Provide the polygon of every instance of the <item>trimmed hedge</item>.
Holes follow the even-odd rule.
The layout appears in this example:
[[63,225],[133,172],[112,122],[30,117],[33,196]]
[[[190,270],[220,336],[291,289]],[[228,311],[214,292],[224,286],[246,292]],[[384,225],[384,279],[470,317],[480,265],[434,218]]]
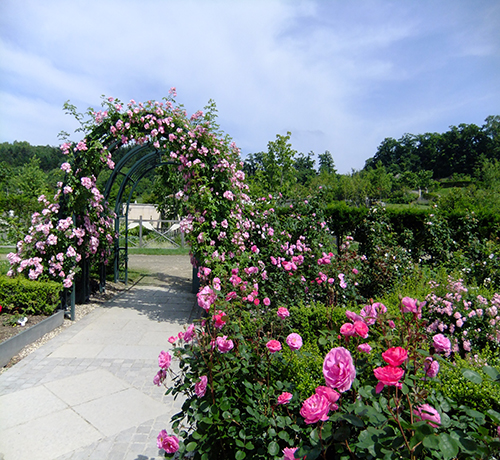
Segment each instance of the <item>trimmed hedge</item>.
[[13,279],[6,276],[0,276],[0,305],[2,305],[4,312],[24,314],[38,314],[49,315],[53,313],[60,303],[60,294],[63,288],[62,284],[51,281],[33,281],[18,277]]

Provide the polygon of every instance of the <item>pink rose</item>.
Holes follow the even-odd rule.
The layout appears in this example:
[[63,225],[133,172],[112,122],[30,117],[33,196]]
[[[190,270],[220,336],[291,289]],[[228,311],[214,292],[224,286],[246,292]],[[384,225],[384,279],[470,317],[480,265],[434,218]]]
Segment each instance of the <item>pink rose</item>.
[[346,314],[347,318],[353,322],[358,321],[363,321],[363,317],[349,310],[346,310]]
[[409,297],[404,297],[401,301],[403,314],[404,313],[409,312],[413,313],[417,313],[418,311],[418,301]]
[[358,345],[357,349],[359,350],[357,351],[363,352],[368,354],[371,352],[372,348],[368,343],[365,343]]
[[323,366],[323,373],[326,383],[329,387],[337,389],[341,393],[350,389],[356,376],[356,370],[350,352],[346,349],[342,347],[332,348],[325,358]]
[[442,334],[436,334],[433,338],[433,344],[434,348],[437,353],[443,352],[447,354],[451,352],[451,343],[449,339]]
[[438,361],[434,360],[430,357],[426,357],[424,364],[424,369],[426,373],[426,377],[433,378],[437,376],[439,372],[440,366]]
[[225,312],[219,310],[216,313],[212,318],[214,322],[214,326],[219,329],[221,329],[226,323],[226,321],[222,318],[227,315],[226,314]]
[[298,350],[302,347],[303,343],[302,339],[300,335],[296,333],[292,333],[287,336],[286,341],[291,350],[296,351],[294,350]]
[[199,381],[195,384],[195,392],[197,396],[201,398],[205,395],[207,384],[207,376],[203,375],[204,376],[201,376]]
[[279,395],[277,400],[277,404],[288,404],[291,400],[293,396],[291,393],[287,392],[283,392],[283,393]]
[[269,306],[271,302],[269,298],[267,297],[263,299],[263,302],[265,306]]
[[424,404],[416,407],[413,411],[417,419],[417,420],[428,421],[430,425],[436,428],[441,422],[440,414],[433,407],[428,404]]
[[356,334],[362,338],[367,338],[369,330],[367,324],[363,321],[355,321],[354,324],[354,329]]
[[322,396],[328,400],[330,404],[330,410],[338,410],[338,406],[336,403],[340,397],[340,394],[336,391],[331,388],[324,386],[318,386],[315,391],[315,393]]
[[368,326],[375,324],[377,316],[377,312],[374,306],[372,305],[368,305],[364,306],[360,313],[360,315]]
[[271,353],[274,353],[280,351],[282,348],[281,343],[277,340],[272,339],[266,343],[266,346]]
[[287,447],[283,449],[284,459],[282,460],[295,460],[295,456],[294,454],[298,449],[298,447],[292,448]]
[[157,447],[161,449],[165,450],[165,452],[170,454],[176,452],[179,448],[179,442],[176,436],[172,435],[173,436],[168,436],[166,430],[161,430],[157,438]]
[[160,369],[153,379],[153,383],[158,386],[160,386],[163,381],[165,380],[166,376],[166,371],[162,369]]
[[345,336],[352,336],[356,334],[356,332],[353,324],[349,323],[345,323],[341,326],[340,330],[340,334],[344,335]]
[[168,352],[162,351],[161,350],[158,360],[159,367],[163,369],[167,369],[170,367],[171,361],[171,356]]
[[315,394],[305,400],[300,411],[301,416],[304,417],[306,424],[310,424],[315,423],[319,421],[328,421],[328,413],[330,409],[330,405],[329,400],[319,394]]
[[233,349],[234,345],[232,340],[231,339],[227,340],[227,336],[222,336],[224,337],[217,337],[216,340],[217,345],[218,349],[221,353],[226,353]]
[[389,349],[382,354],[382,359],[390,365],[396,367],[402,364],[408,357],[407,352],[404,348],[400,347],[395,347]]
[[217,296],[214,292],[209,286],[205,286],[197,295],[198,303],[198,305],[202,308],[207,311],[209,310],[211,305],[215,302]]
[[404,375],[405,371],[398,367],[390,366],[374,368],[374,375],[379,381],[376,388],[376,392],[380,393],[385,385],[392,386],[401,386],[399,381]]
[[195,328],[194,324],[190,324],[192,325],[189,325],[185,333],[184,334],[183,338],[185,342],[190,342],[194,336],[194,328]]
[[287,308],[283,307],[279,307],[277,313],[278,317],[279,317],[283,319],[290,316],[290,314]]

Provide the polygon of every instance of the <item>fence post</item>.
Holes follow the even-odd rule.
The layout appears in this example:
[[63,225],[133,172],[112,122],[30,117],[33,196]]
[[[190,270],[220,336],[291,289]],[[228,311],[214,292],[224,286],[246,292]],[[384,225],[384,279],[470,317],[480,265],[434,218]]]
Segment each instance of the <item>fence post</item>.
[[139,220],[139,247],[142,248],[143,244],[143,224],[142,215],[140,215]]

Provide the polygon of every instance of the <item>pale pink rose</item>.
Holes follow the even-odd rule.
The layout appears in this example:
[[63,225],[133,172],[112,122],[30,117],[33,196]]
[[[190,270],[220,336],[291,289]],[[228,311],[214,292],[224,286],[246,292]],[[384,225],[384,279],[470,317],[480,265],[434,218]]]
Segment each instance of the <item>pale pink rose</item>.
[[269,306],[271,302],[269,298],[267,297],[263,299],[263,302],[265,306]]
[[428,421],[430,425],[436,428],[441,424],[441,420],[440,415],[433,407],[428,404],[424,404],[420,406],[417,406],[413,411],[416,416],[417,420]]
[[424,369],[426,373],[426,377],[433,378],[437,376],[439,372],[440,366],[438,361],[434,360],[430,357],[426,357],[424,364]]
[[272,339],[266,343],[266,346],[271,353],[274,353],[280,351],[282,348],[281,343],[277,340]]
[[356,335],[356,332],[353,324],[351,323],[345,323],[341,326],[340,330],[340,334],[344,335],[345,336],[352,336]]
[[291,400],[293,396],[291,393],[287,392],[283,392],[283,393],[279,395],[277,400],[277,404],[288,404]]
[[434,348],[437,353],[443,352],[447,354],[451,352],[451,343],[449,339],[442,334],[436,334],[433,338],[433,344]]
[[153,383],[158,386],[160,386],[163,381],[165,380],[166,376],[166,371],[162,369],[160,369],[153,379]]
[[360,314],[364,321],[368,326],[375,324],[377,317],[377,311],[374,306],[375,305],[365,305],[361,311]]
[[226,353],[233,349],[234,348],[234,344],[232,340],[231,339],[227,340],[227,336],[222,336],[224,337],[217,337],[216,339],[218,350],[222,353]]
[[287,336],[286,341],[291,350],[296,351],[294,350],[298,350],[302,347],[303,343],[302,339],[300,335],[296,333],[292,333]]
[[356,371],[351,354],[348,350],[342,347],[332,348],[325,358],[323,366],[323,373],[326,383],[329,387],[337,389],[341,393],[350,389],[356,376]]
[[333,389],[325,386],[319,386],[315,389],[315,393],[324,397],[329,401],[330,405],[330,410],[338,410],[338,406],[336,403],[340,397],[339,393]]
[[179,448],[179,442],[176,436],[172,435],[173,436],[168,436],[166,430],[161,430],[157,438],[157,447],[161,449],[165,450],[166,453],[171,454],[176,452]]
[[364,318],[361,316],[349,310],[345,310],[347,311],[345,312],[348,319],[352,321],[353,323],[356,321],[364,321]]
[[277,313],[278,317],[279,317],[283,319],[290,316],[290,314],[287,308],[283,307],[279,307]]
[[161,351],[158,360],[159,367],[163,369],[167,369],[170,367],[171,361],[171,356],[169,352]]
[[382,359],[390,365],[396,367],[402,364],[408,357],[407,351],[401,347],[394,347],[387,350],[382,354]]
[[195,391],[196,395],[200,398],[204,396],[206,391],[207,385],[207,380],[208,382],[207,376],[203,375],[204,376],[201,376],[199,381],[195,384]]
[[365,343],[358,345],[358,351],[363,352],[368,354],[371,352],[372,348],[368,343]]
[[330,404],[327,398],[318,394],[315,394],[305,400],[300,411],[301,416],[304,417],[306,424],[310,424],[315,423],[319,421],[328,421],[328,413],[330,409]]
[[356,321],[354,324],[354,329],[356,334],[362,338],[367,338],[369,330],[367,325],[365,322],[361,321]]
[[197,295],[198,303],[198,305],[202,308],[207,311],[209,310],[211,305],[216,301],[217,296],[214,292],[209,286],[205,286]]

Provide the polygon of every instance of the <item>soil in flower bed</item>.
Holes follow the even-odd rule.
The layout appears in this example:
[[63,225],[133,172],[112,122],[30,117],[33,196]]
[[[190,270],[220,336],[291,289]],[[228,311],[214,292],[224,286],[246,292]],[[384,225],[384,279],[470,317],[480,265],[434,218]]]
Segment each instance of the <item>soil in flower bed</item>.
[[0,343],[4,342],[10,338],[37,324],[48,317],[44,315],[25,315],[28,319],[24,326],[16,325],[11,324],[18,318],[18,315],[2,314],[0,316]]

